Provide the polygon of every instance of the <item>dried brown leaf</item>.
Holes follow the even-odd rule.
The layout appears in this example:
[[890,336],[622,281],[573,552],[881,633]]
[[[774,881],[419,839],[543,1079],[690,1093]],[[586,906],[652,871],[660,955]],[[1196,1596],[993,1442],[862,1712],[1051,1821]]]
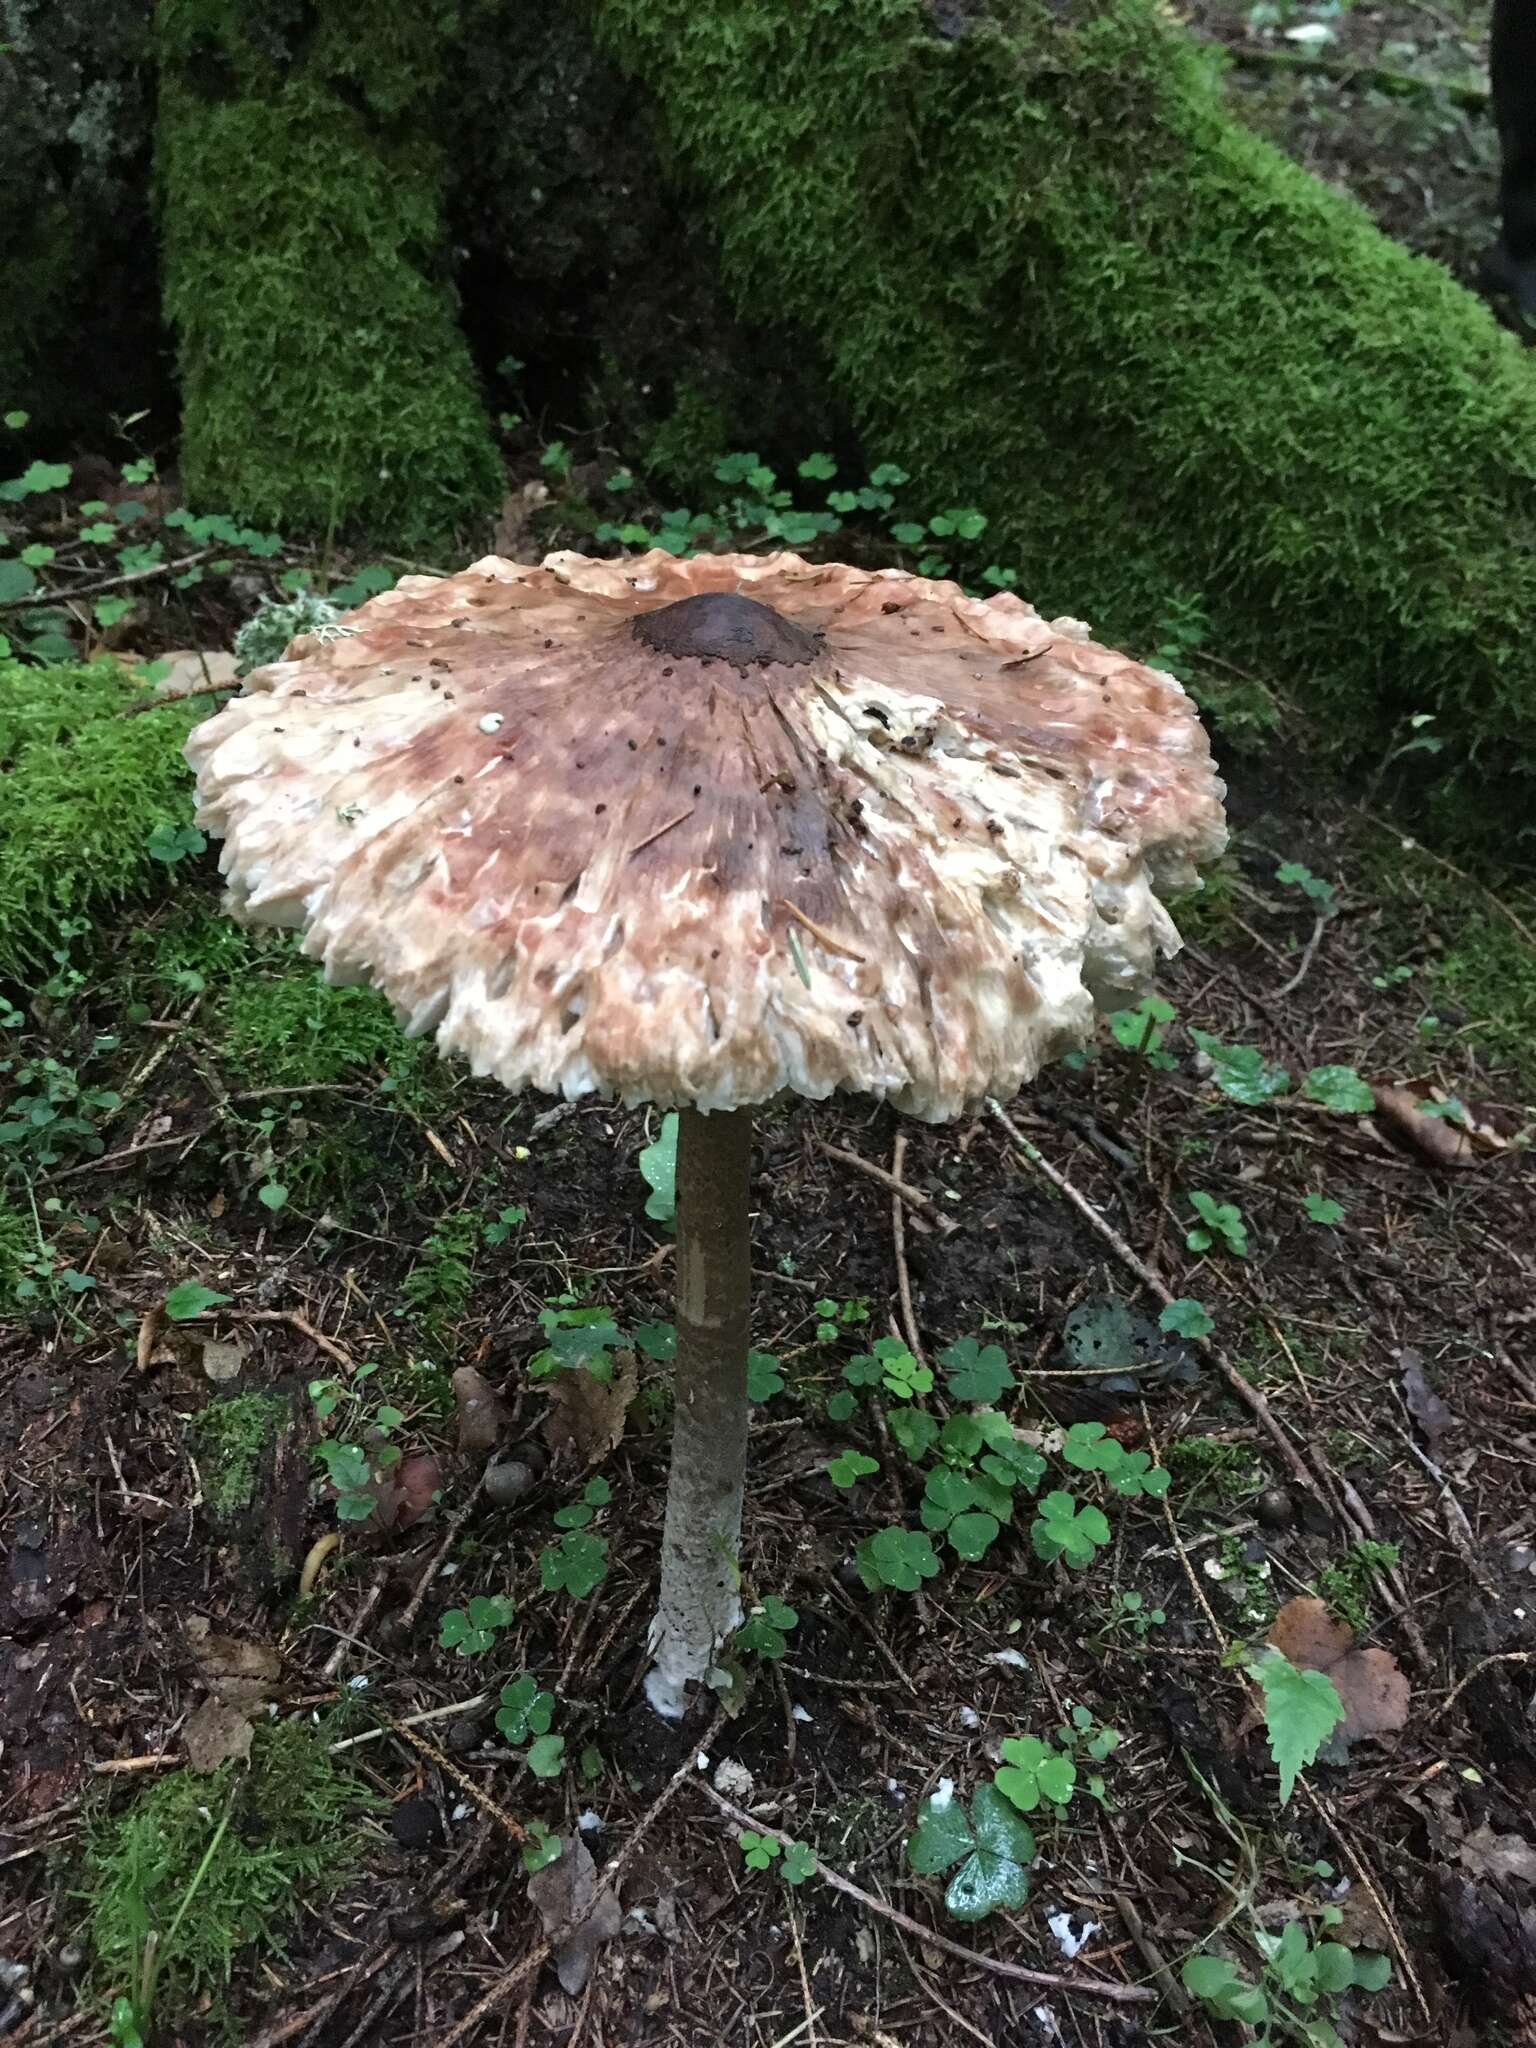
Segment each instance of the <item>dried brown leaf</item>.
[[628,1411],[638,1388],[637,1363],[632,1351],[613,1353],[611,1380],[603,1382],[584,1369],[564,1371],[550,1385],[550,1403],[545,1422],[545,1435],[552,1455],[570,1445],[579,1461],[588,1466],[599,1462],[616,1448],[624,1435]]
[[1536,1846],[1518,1835],[1496,1833],[1486,1819],[1480,1827],[1464,1836],[1456,1850],[1458,1860],[1476,1875],[1502,1882],[1512,1879],[1536,1885]]
[[1378,1648],[1355,1648],[1353,1630],[1330,1614],[1323,1600],[1302,1595],[1283,1604],[1268,1633],[1268,1641],[1300,1669],[1322,1671],[1333,1683],[1346,1713],[1337,1733],[1346,1743],[1398,1731],[1406,1724],[1410,1700],[1409,1681],[1389,1652]]
[[539,1913],[556,1961],[557,1974],[563,1990],[574,1997],[585,1988],[599,1944],[619,1933],[623,1915],[612,1889],[599,1888],[593,1859],[579,1835],[564,1839],[560,1857],[530,1877],[528,1897]]
[[213,1631],[205,1616],[189,1615],[184,1630],[197,1664],[199,1674],[213,1698],[242,1709],[262,1706],[277,1688],[281,1674],[280,1652],[269,1645],[245,1642]]
[[243,1760],[249,1758],[254,1730],[248,1713],[211,1695],[194,1710],[183,1729],[183,1744],[190,1767],[199,1774],[208,1774],[230,1759]]
[[1503,1149],[1506,1141],[1490,1127],[1475,1119],[1468,1125],[1425,1112],[1425,1104],[1446,1099],[1442,1096],[1416,1093],[1413,1089],[1395,1085],[1373,1085],[1376,1118],[1389,1135],[1401,1142],[1431,1165],[1449,1168],[1472,1168]]
[[479,1371],[467,1365],[456,1370],[452,1376],[457,1425],[457,1447],[461,1455],[482,1459],[495,1450],[510,1428],[510,1412]]

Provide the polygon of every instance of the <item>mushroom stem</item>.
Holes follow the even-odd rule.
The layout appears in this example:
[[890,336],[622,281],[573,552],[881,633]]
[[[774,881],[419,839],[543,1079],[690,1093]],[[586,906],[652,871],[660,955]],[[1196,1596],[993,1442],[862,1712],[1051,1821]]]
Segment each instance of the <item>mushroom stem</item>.
[[749,1192],[752,1121],[749,1111],[703,1114],[684,1107],[679,1113],[677,1156],[677,1338],[673,1442],[662,1546],[659,1607],[650,1634],[656,1662],[645,1687],[652,1706],[666,1718],[679,1719],[686,1704],[686,1687],[705,1677],[721,1644],[741,1619],[738,1566],[748,1425],[747,1368],[751,1302]]

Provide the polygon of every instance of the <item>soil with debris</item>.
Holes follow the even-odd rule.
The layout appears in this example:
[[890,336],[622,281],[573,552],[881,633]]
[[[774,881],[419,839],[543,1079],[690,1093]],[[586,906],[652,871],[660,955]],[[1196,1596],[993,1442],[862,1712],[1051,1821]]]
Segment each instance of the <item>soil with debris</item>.
[[[4,1333],[0,1722],[5,1768],[0,1945],[27,1997],[9,2024],[28,2043],[105,2041],[106,1999],[82,1934],[83,1847],[154,1779],[249,1748],[252,1718],[314,1715],[382,1805],[366,1824],[361,1873],[201,2008],[162,2022],[158,2040],[194,2043],[859,2041],[1143,2042],[1180,2017],[1179,1962],[1214,1936],[1252,1972],[1252,1934],[1341,1905],[1340,1940],[1394,1959],[1389,1988],[1344,2002],[1348,2038],[1519,2040],[1536,1982],[1531,1801],[1536,1782],[1531,1183],[1522,1082],[1480,1058],[1470,1016],[1423,1021],[1446,913],[1384,908],[1367,883],[1366,849],[1395,854],[1383,828],[1237,775],[1238,846],[1162,986],[1177,1015],[1048,1077],[1008,1112],[1051,1176],[995,1117],[927,1130],[873,1108],[796,1106],[762,1116],[756,1178],[757,1340],[787,1384],[756,1410],[745,1570],[752,1599],[783,1598],[799,1614],[785,1658],[677,1731],[640,1702],[665,1467],[666,1368],[644,1355],[615,1400],[574,1417],[528,1369],[561,1296],[602,1303],[623,1332],[667,1319],[669,1239],[644,1213],[646,1119],[595,1105],[555,1109],[462,1081],[431,1122],[358,1083],[314,1088],[306,1117],[362,1113],[377,1128],[378,1179],[346,1217],[264,1210],[228,1120],[242,1086],[189,1001],[123,1035],[120,1119],[103,1153],[36,1182],[89,1207],[76,1258],[97,1286],[80,1310]],[[1014,1414],[1037,1429],[1092,1418],[1171,1465],[1171,1497],[1109,1503],[1113,1540],[1084,1572],[1041,1564],[1017,1534],[910,1595],[867,1593],[851,1557],[871,1529],[916,1521],[918,1483],[867,1403],[849,1423],[825,1416],[844,1360],[890,1330],[933,1357],[966,1334],[1002,1345],[1020,1381]],[[1049,1733],[1076,1706],[1120,1733],[1102,1787],[1044,1826],[1028,1904],[966,1927],[904,1855],[921,1804],[947,1778],[968,1795],[1012,1736]],[[1314,1591],[1351,1614],[1328,1656],[1378,1652],[1412,1689],[1401,1726],[1328,1750],[1284,1811],[1235,1645],[1260,1643],[1280,1604]],[[376,1362],[407,1455],[435,1459],[413,1504],[341,1524],[311,1449],[327,1432],[313,1388]],[[1333,1111],[1298,1085],[1245,1106],[1220,1089],[1221,1047],[1250,1046],[1292,1077],[1347,1066],[1378,1087],[1464,1103],[1447,1155],[1416,1146],[1400,1115]],[[216,1510],[208,1413],[256,1392],[277,1421],[247,1507]],[[435,1321],[420,1213],[527,1214],[472,1253],[472,1293]],[[496,1689],[525,1670],[553,1694],[570,1770],[542,1783],[493,1724]],[[609,1489],[589,1524],[607,1544],[608,1576],[580,1600],[545,1588],[539,1559],[592,1475]],[[744,1866],[731,1809],[812,1848],[822,1867],[797,1887]],[[1240,1207],[1248,1255],[1190,1250],[1193,1190]],[[445,1613],[498,1594],[514,1609],[482,1656],[441,1646]],[[1165,1334],[1140,1269],[1212,1317],[1218,1352]],[[537,1909],[519,1858],[533,1821],[573,1843]],[[824,1147],[891,1169],[928,1202],[902,1211],[908,1330],[890,1191]],[[489,1445],[526,1468],[500,1506],[478,1491]],[[879,1475],[840,1490],[825,1465],[850,1444],[880,1461]],[[114,1020],[107,986],[84,991],[56,1037]],[[822,1342],[823,1301],[869,1303],[869,1321]],[[169,1290],[190,1281],[219,1297],[184,1322],[164,1316]],[[1333,900],[1275,880],[1300,853]],[[295,1574],[330,1533],[312,1595],[295,1600]],[[1166,1619],[1138,1633],[1119,1601],[1129,1591]],[[586,1926],[587,1970],[569,1962],[571,1918]]]

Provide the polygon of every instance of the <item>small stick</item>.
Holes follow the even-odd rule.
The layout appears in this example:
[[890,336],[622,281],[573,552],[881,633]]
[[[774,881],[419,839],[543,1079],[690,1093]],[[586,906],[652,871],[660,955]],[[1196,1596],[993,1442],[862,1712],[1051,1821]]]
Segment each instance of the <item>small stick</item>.
[[778,907],[792,917],[818,941],[826,951],[864,965],[867,956],[830,934],[788,899],[778,899]]
[[0,610],[62,603],[163,576],[184,569],[216,552],[212,546],[190,554],[142,569],[62,589],[36,590],[23,597],[0,599]]
[[459,1533],[478,1503],[480,1489],[477,1485],[469,1501],[454,1515],[440,1543],[433,1553],[399,1621],[399,1633],[403,1638],[409,1631],[419,1614],[429,1588]]
[[1536,1652],[1513,1651],[1493,1654],[1484,1658],[1458,1682],[1430,1718],[1438,1719],[1448,1711],[1466,1689],[1485,1671],[1495,1665],[1512,1662],[1521,1663],[1536,1662]]
[[230,1313],[244,1322],[284,1323],[297,1331],[349,1373],[355,1371],[355,1362],[340,1345],[316,1329],[302,1314],[292,1311],[279,1311],[232,1308]]
[[1279,1001],[1289,996],[1299,989],[1311,968],[1330,917],[1330,913],[1323,913],[1316,918],[1313,931],[1304,951],[1295,974],[1271,997],[1271,1001]]
[[1188,2015],[1192,2009],[1192,2001],[1172,1973],[1166,1959],[1148,1932],[1137,1907],[1127,1893],[1117,1891],[1111,1895],[1116,1912],[1171,2005],[1181,2014]]
[[[906,1341],[913,1357],[919,1365],[925,1365],[914,1311],[906,1252],[903,1198],[893,1190],[891,1201],[893,1246],[897,1274],[898,1292]],[[898,1133],[894,1141],[891,1171],[892,1181],[902,1180],[906,1145],[906,1133]]]
[[[395,1729],[402,1730],[477,1711],[490,1703],[493,1695],[482,1692],[463,1702],[454,1702],[402,1718],[395,1725]],[[334,1755],[364,1744],[382,1739],[391,1729],[380,1726],[330,1744],[329,1753]]]
[[925,1193],[899,1180],[885,1169],[853,1152],[813,1138],[812,1145],[827,1157],[857,1170],[888,1189],[925,1218],[945,1236],[952,1234],[958,1229],[957,1223],[943,1212]]
[[632,858],[693,815],[696,807],[691,806],[659,826],[644,838],[628,849],[627,858]]
[[340,1637],[322,1669],[321,1680],[328,1683],[336,1678],[348,1650],[358,1638],[359,1634],[377,1607],[387,1584],[387,1574],[376,1580],[365,1595],[354,1618],[350,1635]]
[[[814,1875],[864,1908],[911,1934],[927,1946],[938,1949],[983,1970],[1016,1981],[1048,1989],[1100,1997],[1122,2004],[1154,2003],[1157,1994],[1147,1988],[1033,1970],[966,1947],[939,1934],[860,1887],[818,1858]],[[795,1838],[732,1803],[699,1778],[694,1780],[694,1789],[740,1827],[774,1838],[785,1848]]]

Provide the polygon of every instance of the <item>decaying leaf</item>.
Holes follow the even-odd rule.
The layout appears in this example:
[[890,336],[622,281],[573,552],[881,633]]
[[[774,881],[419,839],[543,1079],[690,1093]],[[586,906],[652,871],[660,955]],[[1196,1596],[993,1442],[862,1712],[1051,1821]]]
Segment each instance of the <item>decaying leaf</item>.
[[1456,1848],[1457,1859],[1476,1875],[1502,1882],[1514,1879],[1529,1884],[1536,1884],[1536,1846],[1519,1835],[1496,1833],[1486,1819],[1477,1829],[1465,1835]]
[[1324,1601],[1307,1595],[1291,1599],[1280,1608],[1266,1639],[1299,1669],[1323,1672],[1332,1681],[1346,1713],[1338,1732],[1345,1744],[1397,1731],[1405,1725],[1410,1701],[1409,1681],[1389,1652],[1379,1648],[1355,1648],[1353,1629],[1332,1617]]
[[238,1378],[249,1355],[247,1348],[239,1344],[210,1339],[205,1339],[200,1346],[203,1372],[208,1379],[216,1384],[228,1383]]
[[1439,1089],[1422,1093],[1397,1085],[1375,1085],[1372,1089],[1377,1120],[1387,1134],[1433,1165],[1450,1168],[1473,1168],[1506,1148],[1506,1139],[1464,1105],[1454,1116],[1440,1113],[1455,1108]]
[[281,1659],[279,1652],[267,1644],[245,1642],[213,1631],[206,1617],[194,1614],[186,1618],[185,1635],[196,1662],[199,1675],[213,1696],[235,1706],[260,1706],[271,1696],[280,1681]]
[[213,1631],[206,1617],[193,1614],[186,1619],[185,1634],[209,1696],[192,1714],[182,1735],[190,1765],[199,1773],[209,1772],[230,1759],[249,1756],[252,1734],[251,1717],[259,1713],[280,1684],[281,1658],[277,1650],[265,1644],[245,1642]]
[[553,1455],[570,1445],[581,1464],[594,1465],[618,1446],[624,1434],[628,1410],[639,1386],[635,1353],[621,1350],[612,1354],[612,1376],[606,1383],[583,1369],[562,1371],[550,1385],[550,1403],[545,1422],[546,1440]]
[[528,1897],[539,1913],[556,1961],[557,1974],[563,1989],[572,1996],[579,1994],[587,1984],[598,1945],[618,1934],[623,1916],[617,1899],[611,1889],[599,1888],[593,1859],[579,1835],[564,1839],[559,1857],[529,1878]]
[[1402,1369],[1401,1386],[1405,1402],[1432,1456],[1438,1456],[1440,1440],[1454,1420],[1452,1412],[1428,1384],[1419,1354],[1406,1348],[1398,1355]]
[[253,1723],[245,1711],[209,1695],[191,1714],[182,1732],[183,1745],[190,1767],[199,1774],[208,1774],[230,1759],[243,1760],[249,1758],[254,1730]]
[[510,1429],[510,1414],[506,1406],[477,1369],[466,1366],[456,1370],[452,1376],[457,1426],[457,1447],[461,1455],[482,1459],[494,1451]]

